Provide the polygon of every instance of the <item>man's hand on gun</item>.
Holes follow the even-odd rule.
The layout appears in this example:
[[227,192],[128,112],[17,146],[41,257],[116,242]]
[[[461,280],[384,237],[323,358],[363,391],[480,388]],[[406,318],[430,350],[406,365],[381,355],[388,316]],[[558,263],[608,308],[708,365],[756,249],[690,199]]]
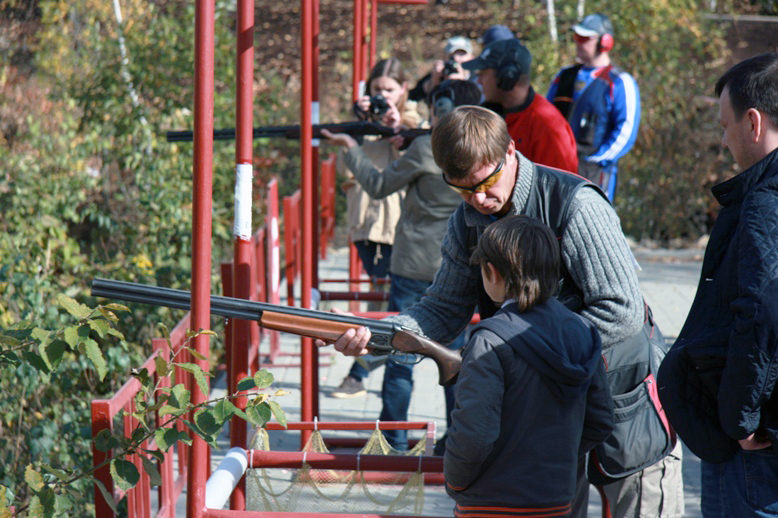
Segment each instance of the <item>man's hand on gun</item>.
[[[346,331],[332,344],[336,350],[347,356],[360,356],[368,354],[367,345],[371,337],[371,331],[365,327],[351,328]],[[327,342],[317,339],[314,342],[317,347],[329,346],[331,342]],[[332,309],[333,313],[350,316],[354,314],[336,309]]]

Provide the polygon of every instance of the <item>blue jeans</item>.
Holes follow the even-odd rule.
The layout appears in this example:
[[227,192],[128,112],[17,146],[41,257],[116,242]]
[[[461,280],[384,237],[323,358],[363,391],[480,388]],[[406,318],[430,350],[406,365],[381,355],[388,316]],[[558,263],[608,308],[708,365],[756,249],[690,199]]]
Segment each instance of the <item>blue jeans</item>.
[[778,455],[772,447],[767,449],[751,451],[741,450],[731,459],[721,464],[717,464],[701,461],[701,480],[702,484],[701,507],[702,513],[705,518],[754,517],[771,517],[778,516]]
[[367,274],[371,277],[382,278],[388,276],[392,250],[392,245],[378,243],[366,240],[354,242],[357,253]]
[[[382,389],[382,395],[383,407],[379,419],[383,421],[407,421],[409,404],[413,387],[413,363],[403,362],[403,357],[393,356],[387,359]],[[418,302],[432,282],[415,280],[401,276],[392,274],[389,299],[389,311],[403,311]],[[399,450],[408,450],[407,430],[385,430],[384,435],[391,446]],[[450,412],[453,407],[453,388],[446,387],[447,419],[450,419]],[[449,347],[455,349],[464,345],[464,331]]]

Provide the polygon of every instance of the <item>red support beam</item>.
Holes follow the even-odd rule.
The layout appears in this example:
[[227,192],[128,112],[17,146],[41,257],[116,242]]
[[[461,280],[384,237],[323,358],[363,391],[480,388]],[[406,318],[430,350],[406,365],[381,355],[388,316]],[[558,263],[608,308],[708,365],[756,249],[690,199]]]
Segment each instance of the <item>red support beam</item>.
[[[237,20],[236,95],[236,156],[234,247],[232,278],[233,284],[233,297],[251,299],[253,294],[252,269],[252,193],[253,171],[253,90],[254,52],[254,0],[238,0]],[[232,323],[232,335],[228,383],[229,393],[237,391],[237,381],[248,376],[248,357],[252,335],[252,321],[236,319]],[[247,444],[247,424],[236,415],[230,422],[230,445],[245,448]],[[243,478],[231,495],[230,508],[240,510],[245,509],[245,480]],[[232,401],[238,408],[245,409],[247,401],[245,394]]]
[[[210,329],[210,271],[211,267],[212,201],[214,60],[214,31],[215,9],[214,0],[197,0],[195,10],[194,142],[193,181],[193,219],[191,317],[192,329]],[[200,518],[205,510],[205,481],[207,476],[209,455],[207,444],[198,437],[194,437],[190,452],[187,492],[187,517]],[[192,340],[194,349],[206,359],[210,356],[209,335],[201,334]],[[204,403],[207,397],[196,384],[192,388],[191,402],[195,405]],[[203,370],[209,370],[208,361],[192,358]]]
[[377,33],[377,12],[378,0],[370,0],[370,57],[368,69],[372,70],[378,60],[376,55],[377,49],[376,37]]
[[[300,146],[301,150],[301,189],[302,215],[301,222],[312,222],[313,196],[312,174],[313,170],[312,135],[312,124],[311,109],[313,97],[313,76],[312,72],[313,52],[313,0],[301,0],[301,53],[302,57],[301,122]],[[301,420],[312,420],[318,414],[318,391],[316,386],[318,366],[318,356],[311,339],[304,336],[301,340],[301,360],[302,364],[301,381]],[[311,308],[312,264],[308,259],[301,264],[301,307]],[[302,224],[302,257],[311,258],[316,252],[312,245],[313,237],[311,225]],[[308,440],[311,432],[302,432],[301,437],[301,448]]]

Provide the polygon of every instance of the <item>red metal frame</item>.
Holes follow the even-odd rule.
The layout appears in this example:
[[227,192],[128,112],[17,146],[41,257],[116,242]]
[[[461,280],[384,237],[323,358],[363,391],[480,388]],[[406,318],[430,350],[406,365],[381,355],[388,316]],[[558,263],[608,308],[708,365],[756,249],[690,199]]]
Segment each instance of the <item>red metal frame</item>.
[[[129,460],[135,464],[141,474],[141,482],[127,493],[128,499],[128,515],[132,517],[141,517],[154,516],[158,518],[175,517],[175,504],[184,487],[188,471],[187,453],[189,448],[181,442],[178,446],[178,479],[174,475],[175,453],[172,449],[163,454],[165,460],[159,468],[162,482],[159,488],[158,511],[152,515],[150,500],[150,481],[142,466],[139,455],[130,456]],[[91,401],[92,425],[92,438],[105,429],[113,430],[115,417],[122,409],[132,414],[135,396],[142,388],[140,382],[132,377],[109,399],[99,399]],[[170,387],[170,381],[167,377],[157,378],[155,358],[159,355],[169,362],[170,357],[166,339],[156,338],[152,340],[153,352],[140,368],[146,368],[150,376],[158,380],[161,387]],[[190,318],[188,313],[171,332],[170,337],[173,355],[182,354],[177,358],[181,361],[189,361],[189,354],[180,352],[180,348],[186,343],[186,330],[190,324]],[[110,494],[114,495],[115,501],[120,500],[125,493],[116,489],[107,464],[95,471],[95,478],[101,482]],[[94,488],[96,517],[114,517],[113,512],[96,484]],[[93,444],[93,465],[97,466],[113,457],[111,453],[97,450]],[[129,437],[138,421],[127,416],[124,420],[125,437]],[[177,367],[175,371],[176,379],[187,383],[188,373]],[[144,446],[153,450],[158,449],[152,440]],[[176,422],[178,429],[184,431],[186,427],[180,422]],[[157,425],[162,422],[157,415]]]
[[[320,259],[327,259],[327,245],[329,240],[334,238],[336,215],[336,156],[333,152],[328,158],[321,163],[321,177],[320,208],[319,212],[321,221],[320,236]],[[326,282],[322,279],[318,279],[319,283]]]
[[[236,169],[242,166],[249,168],[253,167],[253,82],[254,60],[254,0],[238,0],[236,23],[237,50],[236,65],[236,134],[235,147]],[[247,320],[233,319],[231,323],[230,361],[228,373],[228,389],[230,394],[235,394],[238,380],[245,378],[249,372],[249,362],[248,353],[254,343],[252,337],[258,338],[257,323]],[[254,261],[254,252],[251,239],[241,235],[236,227],[235,232],[233,264],[231,275],[233,283],[232,294],[237,298],[256,300],[255,288],[256,284]],[[235,415],[230,422],[230,445],[245,447],[247,442],[247,423]],[[230,505],[232,509],[245,509],[245,480],[242,480],[231,494]],[[251,200],[251,182],[248,183],[248,193],[237,193],[240,189],[245,188],[245,183],[236,183],[236,197]],[[241,410],[246,409],[247,397],[245,392],[232,401]],[[238,213],[238,207],[236,202],[235,218],[244,217]]]
[[[267,185],[265,224],[268,231],[268,241],[266,253],[267,279],[267,302],[275,304],[281,304],[280,284],[281,262],[280,257],[281,245],[279,223],[278,180],[274,178]],[[269,357],[272,364],[280,349],[280,334],[275,331],[269,331],[270,351]]]
[[[210,289],[212,218],[213,124],[214,84],[214,32],[215,10],[213,0],[197,0],[195,11],[195,55],[194,122],[193,197],[193,220],[191,318],[193,329],[209,329],[210,311]],[[209,465],[209,451],[206,443],[197,436],[193,436],[189,462],[190,468],[187,481],[187,513],[190,518],[201,518],[205,507],[205,480]],[[194,349],[204,358],[210,358],[209,335],[201,334],[194,339]],[[207,397],[195,383],[191,388],[191,401],[195,406],[204,403]],[[207,360],[191,360],[207,371]]]
[[283,197],[285,256],[284,260],[285,264],[285,275],[287,286],[287,305],[291,306],[295,306],[294,287],[298,274],[302,269],[301,261],[302,253],[302,243],[300,223],[300,205],[301,191],[297,190],[292,195]]

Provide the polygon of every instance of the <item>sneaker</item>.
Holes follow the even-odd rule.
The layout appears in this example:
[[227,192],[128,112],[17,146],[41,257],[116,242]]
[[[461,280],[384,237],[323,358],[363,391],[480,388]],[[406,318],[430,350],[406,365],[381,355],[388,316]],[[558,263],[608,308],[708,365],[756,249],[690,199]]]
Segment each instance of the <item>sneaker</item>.
[[350,398],[363,396],[367,393],[362,382],[348,375],[342,382],[339,387],[330,393],[330,396],[334,398]]

